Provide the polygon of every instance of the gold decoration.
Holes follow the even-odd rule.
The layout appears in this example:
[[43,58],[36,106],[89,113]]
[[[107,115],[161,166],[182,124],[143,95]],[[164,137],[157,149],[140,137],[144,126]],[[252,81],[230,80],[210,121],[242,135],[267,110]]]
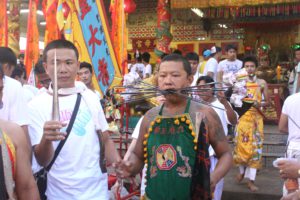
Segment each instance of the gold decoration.
[[192,8],[200,8],[219,7],[228,7],[247,6],[253,6],[265,4],[269,4],[274,5],[282,3],[295,3],[300,1],[298,0],[246,0],[248,1],[242,0],[197,0],[199,1],[191,0],[172,0],[171,3],[171,8],[173,9]]
[[19,0],[8,0],[9,7],[8,24],[8,47],[12,49],[17,56],[19,53],[19,49],[20,29],[20,5],[21,1]]

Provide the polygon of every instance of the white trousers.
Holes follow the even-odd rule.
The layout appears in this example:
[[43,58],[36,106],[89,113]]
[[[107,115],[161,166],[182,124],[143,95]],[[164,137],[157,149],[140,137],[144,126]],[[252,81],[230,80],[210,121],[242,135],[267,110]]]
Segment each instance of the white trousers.
[[240,174],[244,174],[244,178],[247,178],[251,180],[251,181],[255,181],[257,170],[257,169],[244,166],[239,166]]
[[[223,188],[224,182],[224,178],[222,178],[216,185],[214,193],[213,198],[212,200],[221,200]],[[217,164],[218,160],[216,157],[212,156],[210,156],[211,167],[210,168],[210,172],[211,174],[214,170]]]

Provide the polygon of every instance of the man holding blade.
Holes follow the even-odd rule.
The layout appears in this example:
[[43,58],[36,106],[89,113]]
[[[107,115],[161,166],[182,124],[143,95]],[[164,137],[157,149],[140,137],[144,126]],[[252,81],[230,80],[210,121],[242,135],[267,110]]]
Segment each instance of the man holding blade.
[[[75,46],[70,42],[66,40],[56,40],[49,43],[44,50],[43,57],[44,67],[53,82],[57,78],[58,97],[59,107],[59,121],[51,119],[52,108],[53,100],[52,96],[54,87],[51,84],[48,91],[36,97],[29,103],[30,117],[31,123],[29,126],[29,131],[34,153],[39,164],[46,167],[50,164],[54,157],[56,149],[60,142],[66,140],[47,175],[48,177],[46,195],[48,200],[67,199],[77,200],[82,199],[96,200],[97,199],[108,199],[107,173],[104,168],[100,169],[99,163],[105,147],[105,156],[108,162],[112,163],[118,161],[120,158],[107,132],[108,125],[96,94],[82,85],[74,83],[79,69],[78,52]],[[70,123],[74,109],[75,102],[81,97],[77,114],[72,127],[68,127]],[[57,74],[53,73],[56,67]]]

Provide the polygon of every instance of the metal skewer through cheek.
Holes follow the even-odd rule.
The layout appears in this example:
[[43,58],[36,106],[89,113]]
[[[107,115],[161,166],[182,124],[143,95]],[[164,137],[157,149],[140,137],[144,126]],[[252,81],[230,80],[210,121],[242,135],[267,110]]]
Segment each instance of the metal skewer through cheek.
[[53,80],[52,84],[53,90],[53,97],[52,116],[52,120],[59,121],[60,119],[59,113],[59,109],[58,92],[58,83],[57,76],[57,61],[56,48],[55,50],[54,61]]
[[141,83],[145,85],[149,85],[147,86],[151,87],[162,94],[162,95],[169,94],[176,94],[187,99],[191,99],[191,100],[202,104],[205,105],[218,109],[223,110],[225,109],[215,106],[214,106],[209,103],[202,100],[196,99],[189,96],[183,93],[182,94],[182,89],[185,89],[183,88],[180,90],[179,91],[171,89],[172,90],[161,90],[156,86],[154,86],[150,84],[146,83],[142,81],[139,83]]

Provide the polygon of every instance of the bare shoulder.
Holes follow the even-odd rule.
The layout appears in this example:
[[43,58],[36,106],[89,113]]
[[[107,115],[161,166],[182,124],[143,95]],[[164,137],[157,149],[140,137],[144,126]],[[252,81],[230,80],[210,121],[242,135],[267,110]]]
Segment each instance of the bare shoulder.
[[9,136],[13,143],[15,147],[18,147],[20,143],[25,142],[25,134],[23,130],[18,124],[11,122],[3,120],[0,120],[0,129],[6,133]]
[[158,107],[155,107],[151,109],[145,114],[144,119],[144,123],[147,127],[150,123],[150,122],[154,120],[159,113],[159,112],[161,108],[161,106],[156,106]]
[[213,109],[209,106],[199,103],[191,101],[191,103],[189,111],[190,115],[191,115],[192,119],[194,119],[197,112],[199,113],[199,112],[203,114],[203,118],[205,119],[210,116],[213,114],[211,113],[215,113],[214,109]]
[[257,79],[258,84],[260,85],[264,84],[262,85],[265,85],[268,83],[263,79]]

